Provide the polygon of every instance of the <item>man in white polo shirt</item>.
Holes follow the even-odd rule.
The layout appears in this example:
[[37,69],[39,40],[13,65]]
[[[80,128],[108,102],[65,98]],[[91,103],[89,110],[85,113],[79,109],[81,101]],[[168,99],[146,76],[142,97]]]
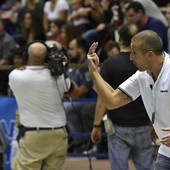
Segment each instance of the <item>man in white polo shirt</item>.
[[131,53],[130,58],[138,68],[137,72],[124,82],[115,90],[111,87],[103,80],[98,71],[97,67],[99,63],[99,59],[95,52],[97,47],[98,43],[93,43],[90,48],[87,56],[88,58],[88,66],[96,89],[99,96],[103,101],[107,109],[115,109],[122,106],[127,104],[134,100],[141,95],[148,114],[152,122],[156,132],[161,142],[161,145],[158,152],[158,156],[155,165],[155,170],[170,170],[170,102],[170,59],[168,54],[163,51],[163,43],[161,39],[158,34],[150,30],[146,30],[139,33],[134,36],[131,41]]
[[48,54],[48,48],[46,44],[39,41],[35,41],[28,44],[24,55],[28,57],[28,65],[23,69],[16,69],[11,72],[9,76],[9,84],[16,98],[20,115],[21,131],[22,132],[21,137],[19,141],[19,148],[17,158],[17,170],[28,170],[32,169],[39,170],[43,164],[47,169],[64,170],[65,168],[65,160],[67,149],[67,133],[65,128],[66,122],[66,117],[64,109],[62,103],[62,99],[65,93],[67,93],[72,97],[76,91],[76,85],[67,77],[65,78],[64,74],[59,75],[58,77],[52,76],[50,70],[44,65]]

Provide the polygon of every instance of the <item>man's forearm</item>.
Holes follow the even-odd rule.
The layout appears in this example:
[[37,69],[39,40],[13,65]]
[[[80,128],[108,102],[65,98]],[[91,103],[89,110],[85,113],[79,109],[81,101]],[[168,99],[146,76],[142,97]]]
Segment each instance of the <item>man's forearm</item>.
[[114,89],[106,82],[105,82],[99,73],[100,72],[95,71],[97,72],[93,72],[91,75],[92,79],[96,89],[97,93],[99,97],[104,103],[104,104],[106,107],[106,108],[110,109],[108,108],[113,108],[113,101],[112,103],[113,98],[114,94],[113,96]]
[[100,125],[102,121],[103,115],[104,115],[106,110],[105,106],[100,98],[98,97],[96,105],[95,113],[94,122],[95,125]]

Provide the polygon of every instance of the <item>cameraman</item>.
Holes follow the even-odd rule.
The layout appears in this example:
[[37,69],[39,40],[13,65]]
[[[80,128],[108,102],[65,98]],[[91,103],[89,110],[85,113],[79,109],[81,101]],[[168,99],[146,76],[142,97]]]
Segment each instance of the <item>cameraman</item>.
[[56,78],[52,76],[49,69],[45,65],[46,58],[48,54],[48,48],[46,44],[42,42],[38,41],[34,41],[28,45],[25,51],[25,56],[28,57],[28,65],[24,68],[14,70],[10,73],[9,78],[9,83],[10,87],[14,94],[16,98],[20,115],[19,120],[22,125],[20,131],[19,148],[17,158],[17,170],[31,170],[29,169],[41,170],[42,163],[46,169],[52,170],[65,170],[65,161],[67,150],[68,143],[67,139],[66,122],[66,118],[62,103],[62,98],[66,92],[71,98],[76,92],[77,87],[69,78],[65,78],[63,73]]

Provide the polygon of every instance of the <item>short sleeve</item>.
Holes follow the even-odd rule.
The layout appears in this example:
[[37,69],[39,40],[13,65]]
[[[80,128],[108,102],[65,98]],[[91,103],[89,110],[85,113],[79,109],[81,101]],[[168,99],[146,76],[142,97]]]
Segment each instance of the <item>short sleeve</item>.
[[139,75],[140,74],[138,70],[135,74],[134,74],[129,78],[121,84],[119,85],[118,89],[120,89],[120,90],[131,98],[131,100],[134,100],[140,96],[140,90],[138,81]]

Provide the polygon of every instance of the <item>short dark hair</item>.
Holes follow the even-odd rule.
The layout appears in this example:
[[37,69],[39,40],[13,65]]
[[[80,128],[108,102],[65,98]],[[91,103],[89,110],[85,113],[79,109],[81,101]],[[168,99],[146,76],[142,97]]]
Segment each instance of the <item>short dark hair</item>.
[[76,40],[78,49],[79,48],[83,48],[87,53],[89,48],[89,47],[87,42],[84,38],[80,36],[81,37],[77,37]]
[[155,54],[160,55],[163,53],[163,44],[162,40],[159,35],[155,32],[151,30],[144,30],[146,31],[142,31],[135,35],[132,39],[133,40],[138,41],[140,44],[139,49],[144,53],[148,52],[149,51],[153,51]]
[[55,24],[54,25],[58,27],[60,30],[62,28],[65,23],[63,23],[65,22],[60,19],[57,19],[50,22]]
[[132,9],[137,13],[141,11],[141,12],[145,14],[145,10],[143,6],[140,2],[134,1],[135,2],[131,2],[126,8],[126,11],[130,11],[128,10]]
[[120,48],[119,43],[112,40],[110,40],[105,44],[104,49],[105,54],[106,53],[111,50],[111,49],[115,47],[116,48],[120,51]]
[[132,37],[137,34],[139,30],[137,26],[134,24],[125,24],[121,26],[118,31],[119,36],[124,46],[130,46]]

